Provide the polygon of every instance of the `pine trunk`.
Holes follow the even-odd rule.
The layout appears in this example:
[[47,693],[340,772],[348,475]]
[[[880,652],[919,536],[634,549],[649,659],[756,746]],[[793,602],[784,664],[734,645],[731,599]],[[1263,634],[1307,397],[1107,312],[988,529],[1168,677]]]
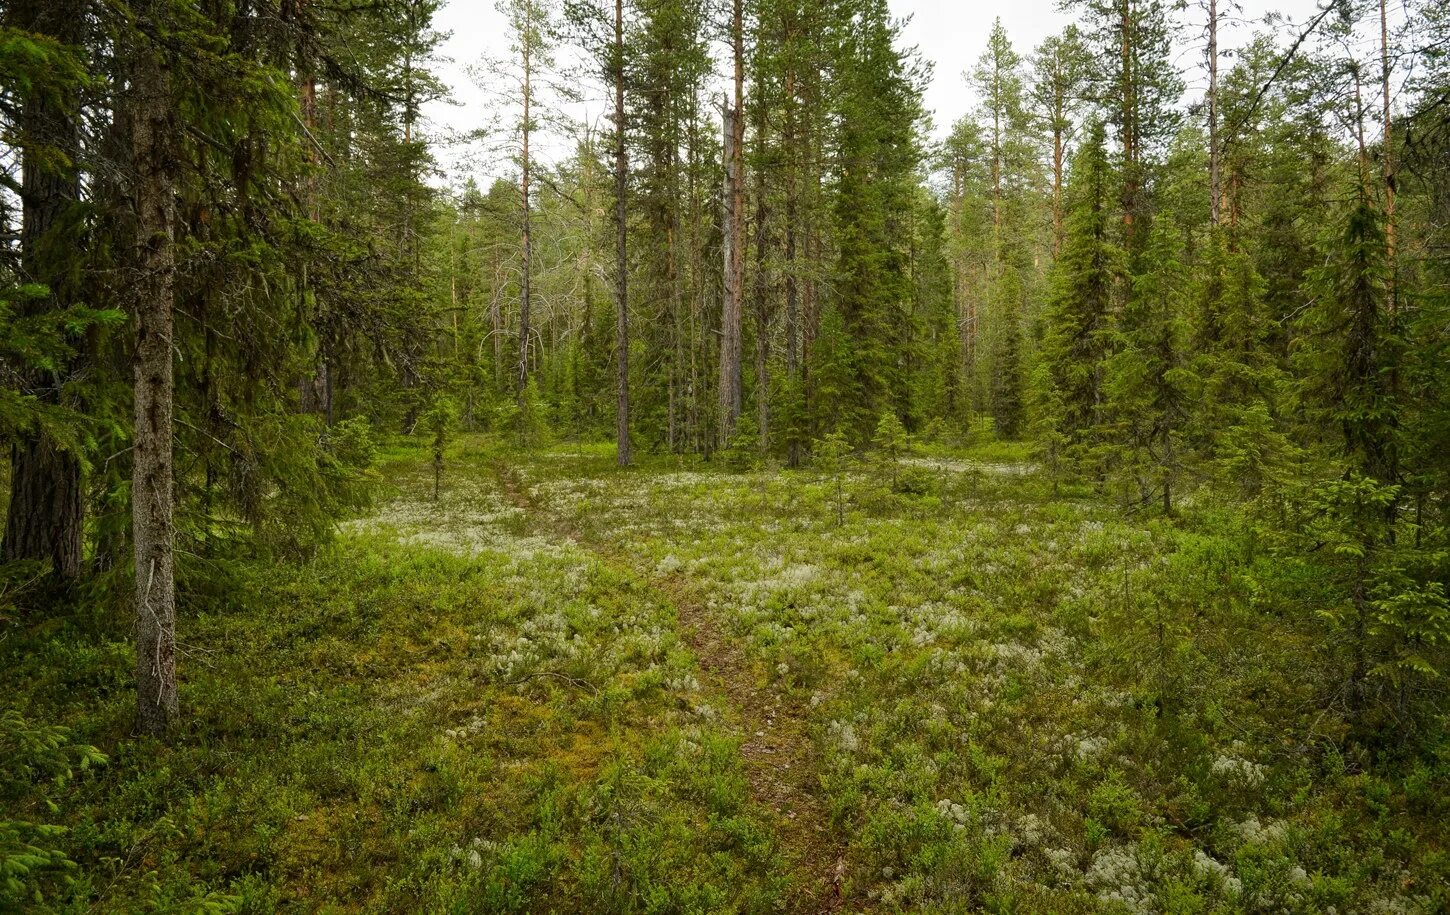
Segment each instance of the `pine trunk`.
[[526,45],[523,54],[523,105],[520,191],[521,195],[522,259],[521,267],[519,348],[516,381],[518,400],[522,403],[527,387],[529,367],[528,357],[530,337],[531,273],[531,211],[530,188],[531,178],[530,165],[531,67],[532,61],[529,49]]
[[1382,77],[1382,173],[1384,185],[1385,231],[1389,294],[1389,305],[1391,312],[1397,311],[1396,269],[1396,186],[1392,124],[1391,88],[1392,63],[1388,38],[1387,0],[1379,0]]
[[724,121],[724,155],[726,176],[724,226],[724,304],[722,318],[719,396],[721,445],[728,442],[740,413],[742,398],[741,386],[743,266],[743,62],[743,0],[733,0],[732,35],[734,70],[733,106],[726,102]]
[[[132,498],[136,591],[137,680],[138,690],[137,731],[155,736],[165,732],[174,723],[178,707],[175,661],[175,622],[173,488],[173,357],[172,332],[175,265],[173,245],[176,153],[171,148],[176,129],[172,106],[170,68],[164,54],[143,43],[139,48],[132,76],[132,146],[136,193],[137,265],[134,312],[137,334],[134,360],[135,410]],[[161,3],[141,8],[159,20]]]
[[627,279],[627,228],[626,219],[627,159],[624,87],[623,0],[616,0],[614,28],[614,79],[616,140],[615,149],[616,284],[617,350],[617,462],[620,467],[628,466],[632,460],[629,424],[629,349]]
[[722,446],[728,442],[741,409],[740,376],[742,313],[739,243],[743,240],[740,231],[740,202],[735,192],[740,179],[736,124],[740,121],[739,110],[727,104],[724,109],[722,137],[726,170],[723,194],[723,299],[720,343],[718,396],[719,404],[720,442]]
[[1211,225],[1217,227],[1221,221],[1221,200],[1222,202],[1220,147],[1218,133],[1218,48],[1217,39],[1218,11],[1217,0],[1209,0],[1208,41],[1207,57],[1208,55],[1209,84],[1206,101],[1208,117],[1210,174],[1210,209]]
[[765,99],[757,98],[758,110],[756,124],[756,145],[757,153],[755,189],[756,196],[754,238],[754,289],[756,325],[755,356],[756,369],[755,390],[759,447],[763,453],[769,447],[769,322],[768,279],[766,269],[766,247],[768,242],[765,168],[766,139],[765,134]]
[[1065,161],[1063,115],[1060,109],[1054,115],[1053,140],[1053,187],[1052,191],[1053,211],[1053,237],[1052,254],[1055,261],[1060,255],[1064,231],[1063,192],[1064,167]]
[[[799,349],[799,310],[796,272],[799,162],[800,158],[796,146],[795,71],[786,74],[786,113],[784,147],[788,158],[786,178],[784,241],[785,274],[784,279],[786,351],[786,372],[788,381],[793,385],[798,381]],[[787,461],[790,467],[798,467],[801,459],[799,435],[797,430],[790,430]]]

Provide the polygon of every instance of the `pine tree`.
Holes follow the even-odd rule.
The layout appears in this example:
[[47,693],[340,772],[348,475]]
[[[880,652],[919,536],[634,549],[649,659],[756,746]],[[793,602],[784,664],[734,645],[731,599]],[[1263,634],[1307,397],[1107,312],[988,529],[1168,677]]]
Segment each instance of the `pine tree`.
[[1090,60],[1076,25],[1069,25],[1060,35],[1050,36],[1039,45],[1033,56],[1034,77],[1031,90],[1037,113],[1051,137],[1053,256],[1060,254],[1064,232],[1064,193],[1066,168],[1071,155],[1072,142],[1077,128],[1077,116],[1084,104]]
[[1180,116],[1176,107],[1184,85],[1173,63],[1171,7],[1162,0],[1074,0],[1073,6],[1082,12],[1084,37],[1097,59],[1104,63],[1092,89],[1115,132],[1118,144],[1118,201],[1123,229],[1123,248],[1134,256],[1146,240],[1151,162],[1167,140],[1175,135]]
[[500,105],[490,132],[502,142],[501,148],[518,170],[518,233],[520,257],[518,291],[519,308],[514,392],[519,399],[524,398],[529,378],[534,334],[532,309],[534,264],[533,223],[535,207],[534,189],[539,165],[537,150],[540,134],[563,120],[562,103],[576,94],[555,61],[559,15],[556,0],[499,0],[498,7],[506,22],[509,38],[509,57],[498,60],[485,60],[476,71],[481,82],[497,91]]
[[744,0],[732,0],[729,28],[733,68],[733,97],[723,108],[724,215],[723,220],[723,296],[718,389],[718,413],[722,448],[731,440],[742,406],[742,380],[741,376],[744,267],[744,80]]
[[998,262],[1006,259],[1004,248],[1017,242],[1012,236],[1022,193],[1032,158],[1031,127],[1026,106],[1026,81],[1022,69],[1022,59],[1013,48],[999,17],[994,23],[988,39],[987,47],[970,76],[970,82],[982,100],[978,114],[979,122],[986,126],[986,154],[990,180],[993,241]]
[[616,251],[616,311],[617,407],[616,426],[617,462],[619,466],[628,466],[631,462],[629,380],[628,283],[627,210],[628,156],[626,138],[624,14],[623,0],[615,0],[614,23],[614,38],[610,62],[610,73],[614,86],[615,146],[615,172],[614,176]]
[[990,172],[983,128],[973,117],[962,117],[954,126],[944,145],[943,153],[950,180],[948,225],[953,274],[953,291],[959,340],[959,363],[956,377],[960,403],[954,402],[948,412],[955,416],[970,413],[982,403],[977,383],[980,365],[978,358],[983,316],[986,304],[983,292],[993,265],[994,252],[990,205]]
[[637,151],[632,192],[639,224],[630,250],[638,266],[636,344],[651,355],[652,369],[632,392],[636,416],[659,418],[652,422],[639,422],[635,433],[677,451],[706,446],[706,416],[713,414],[717,394],[707,380],[716,368],[706,346],[716,335],[707,322],[704,297],[717,285],[719,271],[705,261],[705,216],[714,217],[718,197],[706,183],[705,117],[709,117],[699,104],[707,75],[713,71],[705,40],[707,17],[700,0],[672,0],[641,6],[639,28],[629,46],[633,108],[628,115]]

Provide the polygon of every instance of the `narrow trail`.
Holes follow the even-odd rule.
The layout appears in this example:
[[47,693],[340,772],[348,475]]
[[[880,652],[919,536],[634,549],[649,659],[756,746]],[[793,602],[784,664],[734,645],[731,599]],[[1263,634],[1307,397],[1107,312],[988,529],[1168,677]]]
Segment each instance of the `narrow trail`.
[[[757,670],[708,605],[698,585],[681,574],[664,575],[639,567],[616,545],[585,536],[579,527],[538,500],[514,469],[496,463],[495,468],[504,495],[525,513],[531,523],[550,535],[568,539],[592,552],[604,565],[646,586],[675,608],[684,639],[696,656],[703,675],[701,685],[724,699],[742,735],[741,753],[752,799],[773,816],[776,834],[804,893],[791,910],[800,913],[831,913],[843,910],[849,901],[844,897],[846,842],[833,831],[820,784],[821,761],[808,732],[808,709],[792,697],[759,685]],[[850,900],[852,910],[861,910],[865,900]]]

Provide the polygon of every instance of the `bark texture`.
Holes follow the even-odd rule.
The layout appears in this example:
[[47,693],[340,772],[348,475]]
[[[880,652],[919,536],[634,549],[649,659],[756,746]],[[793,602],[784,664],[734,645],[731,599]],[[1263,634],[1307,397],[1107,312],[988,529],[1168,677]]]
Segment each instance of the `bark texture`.
[[[135,412],[132,501],[136,591],[137,683],[138,687],[137,730],[143,734],[161,735],[174,723],[178,710],[175,649],[173,418],[174,373],[172,335],[175,271],[174,255],[176,155],[173,144],[176,133],[169,60],[146,38],[138,37],[131,77],[132,133],[137,238],[134,316],[137,336],[134,360]],[[146,3],[137,10],[141,18],[161,22],[160,3]]]
[[724,107],[723,132],[725,171],[723,238],[724,294],[719,372],[719,402],[721,445],[727,444],[741,411],[742,397],[741,367],[742,345],[743,245],[743,117],[743,0],[734,0],[732,22],[734,73],[733,105],[728,101]]

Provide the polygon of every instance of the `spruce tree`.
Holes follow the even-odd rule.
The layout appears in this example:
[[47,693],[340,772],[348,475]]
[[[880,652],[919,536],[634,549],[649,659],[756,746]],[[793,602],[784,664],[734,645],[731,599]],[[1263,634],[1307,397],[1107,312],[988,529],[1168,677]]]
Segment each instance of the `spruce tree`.
[[994,312],[1001,324],[993,359],[991,379],[991,409],[996,435],[1007,440],[1015,440],[1020,437],[1024,426],[1022,302],[1024,292],[1018,271],[1015,267],[1007,266],[997,285],[997,300]]
[[1120,249],[1114,244],[1113,215],[1114,175],[1108,161],[1104,125],[1093,122],[1074,162],[1068,193],[1067,228],[1062,254],[1055,266],[1045,320],[1043,355],[1057,397],[1061,397],[1061,432],[1069,439],[1068,458],[1080,460],[1103,419],[1103,374],[1112,343],[1111,317],[1114,309],[1114,296],[1122,273]]
[[920,159],[917,128],[921,115],[919,75],[914,62],[895,47],[899,32],[883,0],[859,0],[859,10],[850,23],[844,40],[839,107],[838,169],[834,206],[837,255],[834,271],[835,307],[843,319],[849,347],[850,379],[847,395],[832,410],[844,418],[846,432],[858,442],[866,441],[882,408],[898,400],[904,384],[902,342],[910,338],[903,323],[910,317],[900,307],[910,299],[908,214],[912,205],[916,168]]
[[[91,80],[78,47],[84,22],[84,5],[76,0],[22,0],[8,12],[6,41],[23,43],[4,59],[17,69],[6,82],[21,88],[13,129],[4,136],[20,149],[23,184],[18,188],[21,207],[18,281],[34,292],[13,297],[20,320],[62,315],[79,301],[85,285],[80,198],[80,89]],[[0,547],[0,561],[37,560],[48,563],[53,575],[74,581],[82,572],[85,503],[79,442],[66,443],[43,424],[14,425],[15,438],[10,450],[9,506]],[[73,349],[45,367],[32,360],[21,369],[21,397],[32,397],[53,411],[75,406],[66,386],[84,367]]]
[[1143,257],[1146,268],[1136,277],[1129,298],[1114,324],[1114,350],[1106,365],[1104,383],[1107,442],[1101,452],[1101,464],[1135,483],[1138,504],[1146,504],[1157,497],[1166,516],[1173,513],[1175,486],[1182,473],[1185,454],[1183,436],[1188,417],[1190,395],[1195,387],[1185,356],[1187,303],[1190,284],[1180,237],[1167,219],[1156,222]]

